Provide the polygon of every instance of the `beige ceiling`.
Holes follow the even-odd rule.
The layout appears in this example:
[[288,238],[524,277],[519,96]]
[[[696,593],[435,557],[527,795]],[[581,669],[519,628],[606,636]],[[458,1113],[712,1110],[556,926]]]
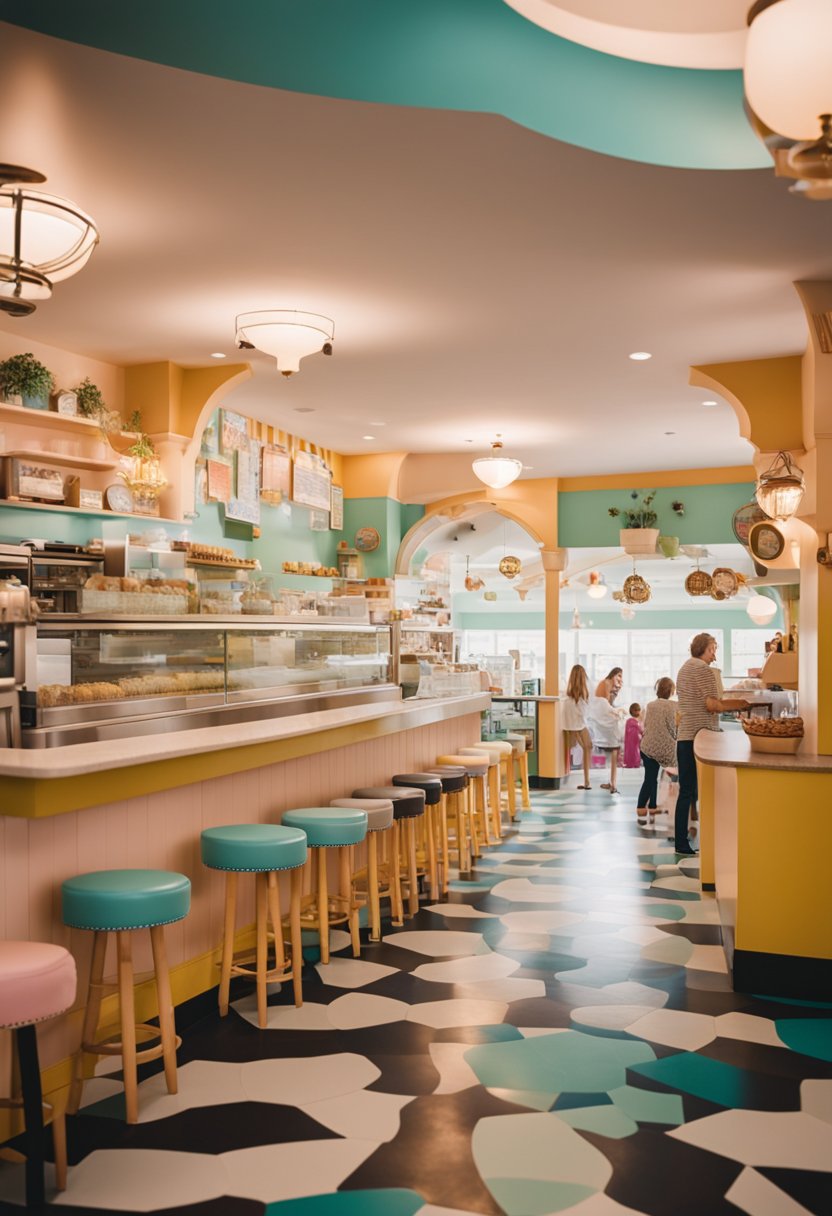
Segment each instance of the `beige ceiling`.
[[[53,40],[1,25],[5,101],[0,109],[0,159],[34,166],[48,174],[47,187],[87,208],[100,224],[101,244],[86,269],[27,320],[2,322],[2,329],[119,364],[168,359],[187,365],[209,364],[212,350],[232,356],[235,313],[271,306],[318,310],[336,319],[335,356],[309,358],[292,381],[281,381],[267,356],[252,356],[253,377],[228,402],[341,451],[466,452],[483,449],[498,430],[532,477],[740,464],[751,456],[728,404],[703,408],[704,392],[688,387],[689,364],[796,353],[805,347],[805,322],[791,281],[832,275],[831,208],[794,199],[770,172],[696,172],[639,165],[566,146],[492,116],[408,109],[303,96],[190,74]],[[634,349],[654,352],[647,364],[627,360]]]

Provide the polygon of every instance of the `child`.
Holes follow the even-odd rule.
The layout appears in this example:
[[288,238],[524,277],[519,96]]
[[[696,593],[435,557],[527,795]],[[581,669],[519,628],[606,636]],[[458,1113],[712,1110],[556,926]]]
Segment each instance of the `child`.
[[643,725],[641,721],[641,706],[637,703],[632,703],[629,709],[630,716],[626,723],[625,729],[623,763],[623,767],[634,768],[641,768],[641,741],[643,733]]
[[565,772],[568,777],[571,767],[571,749],[576,743],[580,745],[582,752],[584,783],[579,789],[590,789],[590,764],[592,745],[587,725],[587,713],[589,702],[587,674],[582,665],[573,666],[568,679],[566,695],[562,705],[562,724],[565,748]]

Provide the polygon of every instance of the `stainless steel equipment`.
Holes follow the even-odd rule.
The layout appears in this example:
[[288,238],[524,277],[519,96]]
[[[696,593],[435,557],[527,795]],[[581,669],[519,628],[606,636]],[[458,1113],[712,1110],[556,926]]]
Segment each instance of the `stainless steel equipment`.
[[24,542],[24,545],[32,545],[31,562],[31,583],[32,597],[41,614],[77,614],[80,610],[80,599],[79,594],[90,575],[104,572],[104,555],[100,552],[93,552],[81,546],[51,542],[42,543]]

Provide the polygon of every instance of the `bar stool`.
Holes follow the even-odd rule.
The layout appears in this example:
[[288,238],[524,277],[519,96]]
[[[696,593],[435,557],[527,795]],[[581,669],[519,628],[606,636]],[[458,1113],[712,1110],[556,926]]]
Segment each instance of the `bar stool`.
[[512,745],[513,751],[513,761],[519,774],[520,779],[522,800],[521,805],[523,810],[531,810],[529,783],[529,776],[527,742],[526,737],[521,734],[509,731],[506,735],[506,741]]
[[[398,835],[396,831],[392,844],[389,838],[395,830],[395,823],[392,800],[386,799],[339,798],[332,801],[330,807],[363,810],[367,815],[368,864],[366,868],[353,872],[352,879],[353,892],[362,898],[362,886],[366,885],[370,924],[370,941],[381,940],[381,920],[380,901],[387,898],[390,902],[392,923],[401,925],[403,916],[399,872]],[[379,834],[382,840],[383,856],[379,860],[378,841]]]
[[428,771],[439,776],[442,784],[442,798],[440,808],[442,849],[445,862],[443,877],[443,894],[447,894],[449,888],[448,879],[450,848],[449,819],[453,816],[455,827],[455,838],[458,866],[459,870],[466,872],[470,869],[468,806],[467,790],[469,782],[466,768],[461,765],[436,765]]
[[516,791],[514,769],[514,749],[511,743],[507,742],[505,736],[499,739],[489,735],[485,741],[490,747],[499,749],[500,755],[501,777],[505,780],[507,804],[510,820],[513,821],[516,817]]
[[425,794],[421,789],[391,785],[387,786],[370,787],[354,790],[352,796],[356,798],[387,799],[393,802],[394,819],[399,827],[399,843],[405,859],[406,880],[408,885],[408,913],[412,916],[418,912],[418,877],[414,821],[425,813]]
[[422,827],[421,838],[421,847],[424,869],[419,871],[426,873],[430,887],[430,895],[432,900],[439,898],[439,892],[437,843],[439,835],[438,811],[441,804],[442,794],[441,779],[435,774],[424,772],[416,772],[396,775],[391,779],[394,786],[421,789],[425,795],[425,814],[420,823]]
[[[63,922],[71,927],[92,931],[94,935],[89,985],[80,1047],[74,1058],[68,1110],[76,1113],[83,1088],[83,1055],[121,1055],[127,1123],[138,1122],[137,1064],[163,1057],[168,1093],[177,1093],[176,1051],[182,1040],[176,1035],[163,926],[183,919],[190,909],[191,883],[187,877],[176,872],[131,869],[97,871],[76,876],[62,883]],[[135,1023],[134,983],[131,933],[146,928],[150,930],[158,1005],[159,1027]],[[101,1002],[108,933],[117,933],[119,1011],[121,1038],[96,1041]],[[137,1038],[161,1040],[154,1046],[137,1051]]]
[[488,792],[487,805],[488,814],[484,812],[484,817],[487,845],[498,843],[502,837],[500,798],[500,752],[493,750],[489,744],[481,743],[473,747],[458,748],[459,755],[476,757],[488,756],[488,768],[485,780]]
[[[201,859],[207,868],[225,872],[225,907],[219,999],[220,1017],[228,1014],[231,976],[255,978],[259,1028],[267,1028],[267,983],[292,979],[295,1005],[302,1006],[301,871],[307,860],[307,843],[305,833],[295,828],[270,824],[237,824],[203,830],[201,834]],[[236,923],[237,873],[250,873],[255,875],[256,942],[254,970],[249,957],[234,964],[234,939]],[[278,874],[290,870],[290,960],[285,960]],[[274,967],[268,969],[268,924],[270,918],[274,937]]]
[[[0,1109],[23,1108],[25,1123],[26,1149],[26,1206],[39,1206],[45,1202],[43,1104],[36,1032],[36,1024],[62,1014],[72,1006],[76,993],[76,969],[73,957],[61,946],[36,942],[0,941],[0,1028],[12,1031],[19,1071],[21,1097],[0,1100]],[[65,1190],[67,1165],[65,1121],[63,1111],[53,1110],[52,1125],[57,1189]]]
[[[334,925],[348,923],[354,957],[360,957],[360,946],[358,916],[359,904],[353,900],[351,890],[351,847],[366,839],[368,818],[364,810],[323,807],[309,807],[289,810],[282,813],[281,820],[284,826],[301,829],[306,835],[309,848],[312,852],[310,863],[314,868],[317,853],[317,889],[301,901],[301,926],[318,932],[321,963],[328,964],[330,959],[329,930]],[[339,893],[330,895],[328,887],[327,849],[336,849],[339,868]]]
[[490,759],[485,753],[477,752],[471,756],[458,752],[454,754],[437,757],[437,765],[458,765],[464,767],[469,779],[469,819],[472,857],[476,860],[481,854],[479,839],[481,834],[485,847],[489,843],[487,830],[485,810],[486,790],[486,781]]

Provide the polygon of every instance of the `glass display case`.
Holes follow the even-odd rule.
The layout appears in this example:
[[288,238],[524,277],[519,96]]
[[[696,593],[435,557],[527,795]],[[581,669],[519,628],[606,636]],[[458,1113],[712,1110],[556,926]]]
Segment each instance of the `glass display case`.
[[[239,617],[233,620],[188,618],[171,620],[102,620],[43,621],[38,624],[36,671],[27,673],[23,696],[24,744],[42,746],[110,737],[114,732],[97,728],[117,719],[123,726],[118,734],[150,733],[150,728],[123,729],[127,720],[165,719],[153,729],[173,730],[237,720],[226,712],[201,720],[202,711],[227,711],[246,703],[256,708],[246,717],[269,716],[264,703],[305,698],[309,709],[321,708],[320,698],[335,696],[337,704],[359,703],[362,694],[385,689],[398,698],[392,629],[388,626],[256,622]],[[96,732],[78,729],[96,723]]]
[[553,701],[557,698],[541,697],[505,697],[493,695],[490,709],[486,711],[483,738],[504,739],[508,732],[522,734],[526,740],[526,747],[529,757],[529,775],[536,779],[538,771],[539,725],[539,706],[542,701]]

